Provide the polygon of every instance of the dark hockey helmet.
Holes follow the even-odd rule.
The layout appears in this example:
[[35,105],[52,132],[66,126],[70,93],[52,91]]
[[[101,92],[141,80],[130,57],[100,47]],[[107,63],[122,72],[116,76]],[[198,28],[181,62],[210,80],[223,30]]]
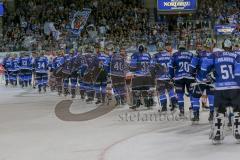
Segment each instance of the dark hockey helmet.
[[165,46],[171,46],[172,44],[171,40],[168,40],[165,42]]
[[142,44],[141,43],[138,47],[138,51],[141,53],[143,53],[145,49],[144,45]]
[[85,53],[94,53],[94,47],[89,45],[85,47],[84,50]]

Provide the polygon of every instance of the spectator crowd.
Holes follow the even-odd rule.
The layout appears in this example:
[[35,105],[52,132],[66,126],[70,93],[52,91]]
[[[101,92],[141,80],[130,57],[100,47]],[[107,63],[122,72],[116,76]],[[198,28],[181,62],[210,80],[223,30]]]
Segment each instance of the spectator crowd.
[[[215,1],[209,0],[198,0],[198,10],[194,13],[183,15],[160,15],[156,14],[152,21],[151,10],[145,8],[144,4],[137,0],[115,0],[111,1],[103,0],[87,0],[83,1],[65,0],[15,0],[15,12],[9,11],[7,7],[7,11],[3,18],[3,37],[0,41],[1,46],[0,51],[35,50],[56,50],[61,48],[70,47],[76,43],[85,42],[94,42],[102,38],[113,41],[117,44],[128,43],[126,44],[135,45],[141,42],[145,42],[149,45],[153,45],[159,40],[166,41],[170,37],[173,44],[176,47],[180,38],[185,38],[191,48],[197,41],[213,35],[213,26],[216,24],[235,24],[239,25],[240,0],[219,0]],[[72,15],[83,8],[91,8],[92,12],[85,28],[82,32],[80,37],[73,36],[70,31],[71,19]],[[46,26],[52,28],[57,36],[47,30]]]

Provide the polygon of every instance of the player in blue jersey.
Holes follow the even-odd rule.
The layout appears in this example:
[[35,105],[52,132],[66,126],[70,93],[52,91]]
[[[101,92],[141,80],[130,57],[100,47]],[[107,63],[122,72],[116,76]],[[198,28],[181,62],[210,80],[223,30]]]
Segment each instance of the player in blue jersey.
[[52,70],[53,74],[56,78],[56,82],[57,90],[59,97],[62,93],[62,77],[61,72],[62,74],[62,68],[64,61],[64,51],[59,51],[58,50],[57,55],[53,60],[52,65]]
[[7,54],[5,58],[3,60],[3,65],[5,72],[5,86],[8,86],[9,82],[9,70],[11,67],[12,63],[12,59],[10,55],[11,54]]
[[11,63],[11,67],[9,69],[9,77],[11,85],[16,86],[17,86],[17,78],[19,70],[19,57],[18,59],[17,54],[15,54],[12,56]]
[[96,104],[103,103],[105,103],[106,92],[107,82],[109,70],[110,57],[109,54],[112,50],[114,48],[108,48],[108,46],[107,45],[105,51],[99,52],[95,60],[94,61],[95,65],[95,69],[98,70],[98,74],[97,72],[95,76],[96,80],[94,85],[94,89],[96,93],[96,97],[97,99]]
[[[152,59],[151,66],[155,73],[155,74],[156,85],[158,93],[159,98],[158,96],[162,109],[158,111],[165,112],[167,111],[167,98],[166,93],[168,94],[170,98],[171,110],[172,112],[177,105],[177,98],[174,90],[174,86],[172,82],[169,80],[171,79],[168,70],[171,57],[170,53],[165,50],[165,45],[163,42],[159,42],[157,46],[159,52],[154,55]],[[167,45],[172,45],[168,43]]]
[[211,121],[213,120],[214,106],[214,97],[213,93],[214,91],[214,87],[210,84],[212,84],[212,79],[209,79],[203,83],[199,83],[203,80],[203,76],[201,73],[201,65],[205,59],[211,56],[213,47],[214,46],[214,42],[212,39],[208,38],[205,42],[204,44],[204,48],[202,48],[202,44],[201,43],[197,43],[197,47],[196,52],[193,57],[191,62],[190,69],[191,74],[196,78],[197,82],[193,86],[192,100],[191,103],[192,103],[193,115],[192,121],[194,122],[198,122],[199,120],[200,99],[203,96],[205,91],[208,97],[210,110],[210,114],[208,120]]
[[49,64],[48,59],[45,55],[44,57],[44,52],[38,54],[40,55],[36,57],[33,64],[36,78],[35,78],[38,89],[38,91],[40,94],[43,88],[44,93],[45,91],[46,93],[46,89],[48,81],[48,72]]
[[229,39],[225,39],[223,43],[223,47],[224,51],[219,51],[212,54],[209,58],[204,60],[201,66],[203,73],[202,73],[205,77],[213,68],[215,75],[216,79],[215,81],[214,106],[217,110],[216,111],[217,113],[212,126],[210,137],[214,143],[220,143],[224,138],[224,116],[226,112],[226,107],[232,106],[234,112],[233,123],[233,135],[239,142],[240,138],[240,119],[239,115],[240,111],[240,88],[238,78],[240,75],[240,60],[239,55],[232,51],[232,43]]
[[71,92],[72,98],[75,98],[76,96],[76,92],[78,80],[78,76],[79,76],[78,74],[79,68],[81,64],[81,55],[74,53],[76,54],[72,55],[71,64],[72,67],[71,68],[70,82],[71,84]]
[[20,81],[22,87],[28,87],[26,86],[31,85],[32,81],[32,59],[28,53],[22,53],[19,59],[19,65],[20,71],[19,75]]
[[186,88],[191,100],[191,84],[195,81],[190,72],[189,66],[190,66],[193,55],[194,54],[186,50],[186,42],[184,41],[180,41],[179,46],[179,48],[178,52],[174,53],[171,59],[171,61],[169,67],[169,72],[174,81],[175,81],[176,91],[178,99],[178,103],[180,111],[180,117],[184,116],[184,100],[185,88]]
[[138,50],[138,52],[134,53],[131,57],[130,67],[130,71],[134,74],[134,77],[132,79],[132,92],[133,102],[131,107],[129,108],[134,109],[139,108],[141,104],[142,106],[141,97],[144,97],[144,106],[148,108],[152,106],[154,102],[153,101],[153,96],[149,89],[150,89],[150,87],[154,86],[154,80],[152,79],[151,72],[151,68],[150,66],[151,62],[151,58],[150,54],[145,51],[144,45],[139,45]]
[[116,101],[116,105],[124,105],[126,101],[126,85],[125,80],[127,68],[126,57],[126,52],[125,48],[122,47],[120,50],[120,53],[115,52],[111,57],[110,62],[110,73],[112,86],[114,93],[114,94]]
[[[66,96],[70,93],[69,88],[69,83],[71,80],[72,65],[72,61],[74,56],[74,51],[72,48],[69,52],[69,54],[65,54],[64,58],[64,62],[62,71],[63,77],[64,95],[65,96]],[[74,83],[73,86],[75,85]]]

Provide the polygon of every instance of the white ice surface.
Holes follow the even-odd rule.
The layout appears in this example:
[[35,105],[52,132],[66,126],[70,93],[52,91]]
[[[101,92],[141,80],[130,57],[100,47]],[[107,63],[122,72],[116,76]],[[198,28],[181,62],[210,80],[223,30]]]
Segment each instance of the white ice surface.
[[[207,112],[201,113],[202,117],[201,124],[193,127],[189,121],[152,121],[135,121],[127,121],[120,118],[127,113],[133,115],[138,113],[127,110],[128,106],[121,107],[99,118],[90,121],[82,122],[65,122],[60,120],[55,116],[54,109],[57,103],[65,99],[57,96],[55,93],[39,94],[34,90],[17,88],[6,88],[0,85],[0,160],[162,160],[176,160],[180,159],[189,160],[195,159],[208,160],[215,160],[238,159],[240,152],[240,145],[237,145],[231,135],[230,131],[227,132],[227,136],[223,145],[213,146],[208,139],[208,135],[210,127],[207,122]],[[75,100],[70,111],[77,113],[84,112],[94,108],[94,105],[87,104],[79,100]],[[156,113],[156,108],[152,111],[140,110],[141,115],[152,113]]]

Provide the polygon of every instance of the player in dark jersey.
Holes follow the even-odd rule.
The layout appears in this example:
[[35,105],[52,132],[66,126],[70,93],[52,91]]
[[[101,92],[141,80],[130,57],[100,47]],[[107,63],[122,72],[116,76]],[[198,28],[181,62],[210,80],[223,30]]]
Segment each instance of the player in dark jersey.
[[53,74],[56,78],[56,84],[57,90],[59,97],[62,93],[62,81],[63,83],[62,74],[62,68],[64,61],[64,51],[59,51],[58,50],[57,55],[53,60],[52,65],[52,70]]
[[106,51],[99,52],[94,61],[95,64],[94,65],[95,69],[98,70],[98,71],[95,76],[96,82],[95,80],[94,87],[96,93],[96,97],[97,99],[96,104],[103,103],[104,105],[105,101],[106,94],[107,80],[109,71],[109,67],[110,59],[109,53],[113,51],[111,50],[114,48],[108,48],[108,45],[105,50]]
[[85,94],[87,97],[86,102],[89,103],[93,101],[94,99],[94,93],[95,95],[94,87],[93,82],[94,84],[93,75],[93,71],[92,73],[95,64],[94,63],[95,58],[96,60],[96,55],[94,52],[94,48],[93,48],[89,46],[83,51],[82,57],[83,55],[82,62],[80,68],[80,83],[80,94],[82,98],[85,98]]
[[115,52],[111,57],[110,60],[110,74],[112,86],[114,93],[114,94],[116,101],[116,105],[120,105],[120,104],[124,105],[126,101],[126,85],[125,80],[127,67],[126,58],[126,52],[125,48],[121,48],[120,51],[120,53]]

